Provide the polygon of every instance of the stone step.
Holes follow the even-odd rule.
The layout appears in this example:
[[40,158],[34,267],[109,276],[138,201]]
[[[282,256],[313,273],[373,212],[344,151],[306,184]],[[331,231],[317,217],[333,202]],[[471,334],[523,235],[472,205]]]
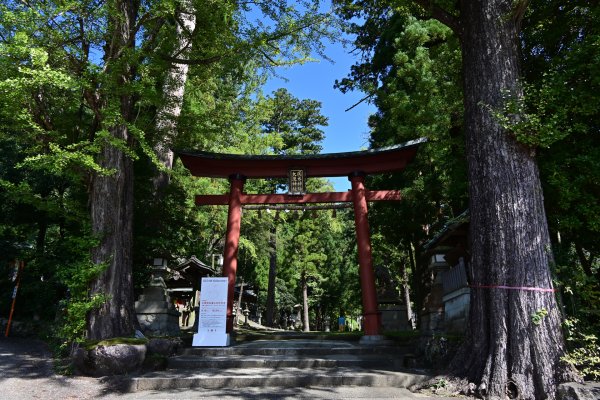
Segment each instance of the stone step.
[[404,369],[404,355],[409,353],[411,348],[405,345],[395,345],[390,342],[381,342],[377,345],[364,345],[356,341],[320,340],[287,337],[289,340],[257,340],[239,343],[231,347],[193,348],[185,348],[179,355],[168,358],[168,370],[148,373],[140,376],[124,378],[122,389],[129,391],[156,390],[195,388],[215,389],[253,387],[303,387],[370,386],[406,388],[429,379],[429,375],[422,371]]
[[193,371],[187,370],[170,370],[146,374],[138,377],[132,377],[122,381],[122,388],[127,391],[159,390],[191,388],[219,389],[226,388],[261,387],[296,387],[319,386],[323,387],[346,386],[370,386],[407,388],[431,378],[431,376],[423,372],[391,371],[380,369],[367,369],[354,367],[316,368],[308,369],[288,367],[284,368],[259,368],[205,369]]
[[194,356],[181,356],[171,357],[168,361],[168,369],[185,369],[196,370],[206,368],[221,369],[242,368],[285,368],[292,367],[300,369],[315,368],[353,367],[376,368],[387,370],[398,370],[404,367],[403,355],[389,354],[385,355],[381,354],[358,355],[354,354],[312,355],[306,356],[293,354],[287,355],[277,354],[273,355],[246,355],[206,356],[202,357]]
[[317,340],[336,341],[360,341],[361,335],[350,333],[341,333],[333,335],[329,334],[321,334],[316,332],[304,333],[306,332],[284,331],[282,332],[259,333],[247,332],[235,332],[235,341],[239,343],[258,340],[292,340],[297,339],[319,341]]
[[206,357],[210,356],[257,355],[292,355],[303,356],[344,355],[346,354],[353,355],[389,354],[398,355],[409,353],[412,349],[408,346],[391,345],[375,346],[365,346],[361,345],[356,342],[334,341],[294,340],[288,340],[284,341],[256,341],[248,342],[229,347],[188,347],[181,350],[181,355],[190,356]]
[[347,348],[320,348],[316,347],[298,348],[259,348],[261,349],[250,348],[228,347],[230,348],[186,348],[181,351],[181,355],[194,356],[200,357],[205,356],[250,355],[320,355],[353,354],[361,354],[365,355],[374,354],[394,354],[398,355],[407,353],[410,351],[406,348],[391,347],[381,348],[357,347],[349,349]]

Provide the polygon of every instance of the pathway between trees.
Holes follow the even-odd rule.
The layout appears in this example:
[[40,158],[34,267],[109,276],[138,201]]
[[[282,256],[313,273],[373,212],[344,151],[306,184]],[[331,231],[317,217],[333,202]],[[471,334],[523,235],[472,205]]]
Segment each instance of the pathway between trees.
[[66,399],[70,400],[83,399],[191,399],[217,399],[221,400],[238,399],[385,399],[445,399],[441,397],[430,397],[399,388],[356,387],[282,388],[278,387],[208,390],[203,389],[187,390],[146,391],[131,393],[121,393],[112,389],[113,385],[112,379],[83,377],[67,377],[54,374],[51,354],[44,342],[33,339],[11,338],[0,338],[0,389],[1,397],[15,400],[24,399]]

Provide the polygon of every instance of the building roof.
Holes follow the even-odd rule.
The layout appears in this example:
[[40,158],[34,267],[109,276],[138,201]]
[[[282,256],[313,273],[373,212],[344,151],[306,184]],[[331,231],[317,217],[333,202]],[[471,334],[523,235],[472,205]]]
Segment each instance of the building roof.
[[195,256],[191,256],[191,257],[181,263],[172,269],[178,272],[182,275],[187,279],[195,282],[202,277],[215,275],[215,272],[212,268],[201,261]]
[[456,247],[458,241],[463,242],[468,234],[468,225],[470,218],[468,209],[458,216],[448,221],[440,231],[438,231],[434,237],[423,245],[424,250],[427,252],[433,252],[440,249],[440,247],[447,249]]

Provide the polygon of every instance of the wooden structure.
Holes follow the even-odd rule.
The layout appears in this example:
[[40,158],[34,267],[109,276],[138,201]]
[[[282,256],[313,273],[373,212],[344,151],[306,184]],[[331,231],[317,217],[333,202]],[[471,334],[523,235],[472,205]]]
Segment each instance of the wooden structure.
[[[423,138],[398,145],[380,149],[355,152],[327,154],[282,156],[268,155],[255,156],[223,154],[195,151],[176,151],[177,155],[194,176],[205,177],[228,178],[230,182],[230,193],[220,195],[196,195],[196,205],[229,205],[224,255],[223,276],[228,277],[227,333],[231,333],[233,326],[233,308],[242,205],[253,204],[263,205],[280,204],[331,203],[349,202],[353,203],[357,240],[365,335],[375,337],[380,335],[381,318],[377,308],[377,300],[374,275],[371,257],[371,248],[367,210],[367,203],[371,201],[398,201],[402,198],[400,192],[395,190],[367,191],[364,184],[366,175],[402,171],[415,156],[418,145],[427,140]],[[288,177],[291,190],[288,194],[244,194],[242,189],[247,178],[285,178]],[[307,177],[335,177],[348,176],[352,189],[347,192],[313,193],[303,193],[304,181]]]
[[467,326],[470,303],[470,283],[469,262],[470,256],[468,235],[469,229],[469,214],[468,210],[447,222],[441,230],[428,242],[423,247],[425,254],[430,258],[429,267],[433,280],[421,314],[421,330],[425,333],[429,334],[442,331],[446,333],[459,334],[465,334]]

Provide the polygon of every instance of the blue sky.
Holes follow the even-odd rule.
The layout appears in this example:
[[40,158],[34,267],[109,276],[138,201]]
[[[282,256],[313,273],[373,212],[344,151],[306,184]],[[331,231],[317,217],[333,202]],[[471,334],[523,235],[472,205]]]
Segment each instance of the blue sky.
[[[264,89],[265,94],[270,94],[278,88],[285,88],[298,99],[313,99],[322,102],[322,114],[329,118],[329,126],[325,127],[325,139],[323,143],[323,153],[356,151],[368,148],[368,116],[375,111],[375,107],[365,102],[346,112],[345,110],[355,104],[365,95],[361,92],[352,92],[344,94],[333,87],[335,80],[344,78],[350,72],[350,66],[354,64],[356,58],[345,49],[341,43],[326,43],[327,47],[324,53],[335,62],[324,60],[278,69],[277,73],[288,80],[275,77],[271,78]],[[351,186],[346,178],[331,178],[337,190],[344,191]]]

